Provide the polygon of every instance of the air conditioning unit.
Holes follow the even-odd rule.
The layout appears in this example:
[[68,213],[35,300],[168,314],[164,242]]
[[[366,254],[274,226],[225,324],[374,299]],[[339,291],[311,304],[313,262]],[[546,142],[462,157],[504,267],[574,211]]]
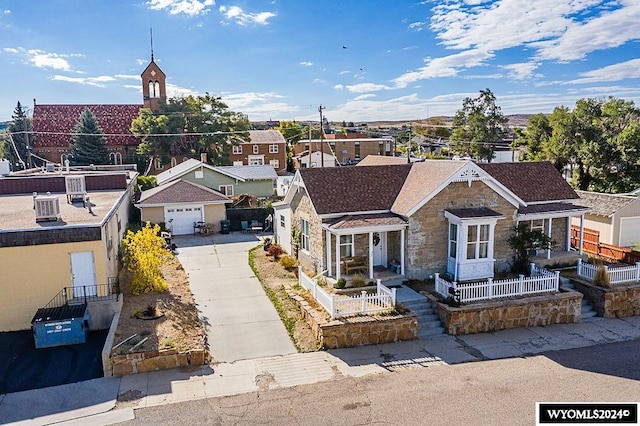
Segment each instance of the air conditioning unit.
[[67,202],[72,202],[75,197],[80,197],[83,201],[86,194],[86,184],[84,175],[66,175],[65,178],[65,183],[67,199]]
[[59,201],[57,196],[46,195],[42,196],[34,196],[34,206],[36,214],[36,222],[45,221],[55,221],[60,220],[60,214]]

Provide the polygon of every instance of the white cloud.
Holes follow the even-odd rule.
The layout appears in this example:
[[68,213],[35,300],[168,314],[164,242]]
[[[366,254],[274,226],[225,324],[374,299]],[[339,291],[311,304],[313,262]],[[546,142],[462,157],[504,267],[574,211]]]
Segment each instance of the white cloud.
[[33,49],[27,51],[27,61],[36,67],[41,68],[49,68],[67,71],[71,70],[71,67],[69,63],[66,59],[69,55],[64,55],[46,52],[39,50]]
[[350,73],[352,72],[348,70],[344,70],[344,71],[339,72],[339,75],[345,75]]
[[534,71],[539,67],[540,63],[530,62],[524,63],[517,63],[501,66],[509,72],[509,77],[514,80],[523,80],[528,79],[534,76]]
[[208,13],[210,9],[209,7],[215,5],[215,0],[149,0],[146,4],[153,10],[166,10],[170,14],[174,15],[183,14],[190,16],[195,16]]
[[354,100],[352,101],[356,101],[363,100],[376,97],[376,95],[374,94],[362,94],[364,95],[360,95],[352,99]]
[[346,87],[345,86],[341,84],[337,84],[332,87],[336,90],[342,90]]
[[353,85],[346,85],[345,87],[349,92],[356,93],[362,93],[376,91],[393,89],[386,85],[381,84],[369,83],[360,83]]
[[194,96],[198,96],[200,93],[192,89],[186,88],[170,83],[166,83],[166,90],[168,98],[178,98],[185,97],[190,95]]
[[116,74],[114,77],[118,79],[133,80],[139,80],[141,79],[140,75],[132,75]]
[[234,21],[241,26],[245,26],[249,24],[255,24],[264,25],[268,24],[268,20],[276,16],[276,14],[272,12],[249,13],[237,6],[220,6],[219,10],[227,20]]
[[11,10],[5,9],[7,10],[3,10],[3,14],[6,15],[7,15],[11,14]]
[[300,62],[300,65],[307,66],[312,66],[314,65],[313,62],[308,61],[307,61]]
[[581,84],[611,81],[618,81],[629,78],[640,79],[640,59],[635,59],[624,62],[611,65],[605,67],[580,74],[581,78],[566,82],[569,84]]
[[426,23],[422,22],[413,22],[407,27],[410,29],[419,32],[423,30],[426,25]]
[[61,81],[78,84],[99,87],[103,88],[106,87],[105,83],[112,82],[116,80],[114,77],[109,76],[87,77],[71,77],[60,75],[54,75],[51,80],[57,81]]
[[7,53],[12,53],[16,54],[19,53],[19,50],[15,48],[3,48],[3,51]]
[[243,93],[223,93],[221,96],[223,101],[234,111],[249,115],[251,120],[260,120],[280,118],[284,116],[298,111],[298,107],[293,106],[282,101],[283,96],[273,92],[247,92]]

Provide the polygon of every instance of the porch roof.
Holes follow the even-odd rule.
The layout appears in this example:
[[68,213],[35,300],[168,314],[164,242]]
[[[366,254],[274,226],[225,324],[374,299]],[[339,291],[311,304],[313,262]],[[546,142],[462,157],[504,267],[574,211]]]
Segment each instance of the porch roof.
[[590,210],[588,207],[580,206],[569,203],[556,202],[556,203],[535,204],[524,207],[520,207],[518,210],[518,215],[525,215],[550,213],[581,213],[586,212]]
[[474,208],[468,208],[446,209],[445,211],[461,219],[477,218],[494,217],[504,217],[503,215],[493,210],[486,207],[476,207]]
[[330,221],[325,224],[325,228],[331,230],[344,230],[358,228],[375,228],[380,227],[401,229],[401,228],[406,227],[407,223],[404,219],[392,213],[381,213],[379,214],[357,215],[347,215]]

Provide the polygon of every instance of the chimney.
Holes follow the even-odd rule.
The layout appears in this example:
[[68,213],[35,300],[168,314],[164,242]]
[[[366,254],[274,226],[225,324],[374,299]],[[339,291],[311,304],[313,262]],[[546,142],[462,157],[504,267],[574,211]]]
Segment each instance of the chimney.
[[201,153],[200,156],[200,161],[203,163],[207,163],[207,153]]

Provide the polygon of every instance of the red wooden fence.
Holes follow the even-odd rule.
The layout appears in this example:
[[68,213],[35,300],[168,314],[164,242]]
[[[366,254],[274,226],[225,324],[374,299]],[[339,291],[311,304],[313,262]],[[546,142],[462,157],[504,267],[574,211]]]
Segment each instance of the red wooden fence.
[[[640,252],[629,248],[621,247],[599,242],[599,231],[585,228],[583,235],[583,253],[593,256],[603,258],[609,261],[624,262],[622,263],[633,264],[640,261]],[[572,224],[571,235],[571,247],[578,249],[580,238],[580,227]]]

